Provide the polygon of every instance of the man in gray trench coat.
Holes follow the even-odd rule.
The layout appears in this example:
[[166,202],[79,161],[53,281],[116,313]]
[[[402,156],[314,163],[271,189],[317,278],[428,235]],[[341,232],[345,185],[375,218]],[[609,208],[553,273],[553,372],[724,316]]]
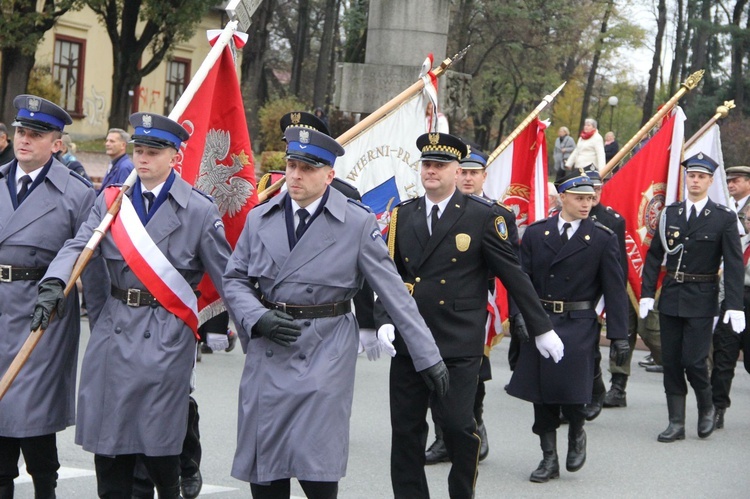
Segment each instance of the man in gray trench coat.
[[239,331],[240,339],[247,354],[240,389],[237,448],[232,471],[233,477],[250,482],[253,498],[289,497],[290,478],[296,476],[309,499],[328,499],[337,497],[339,479],[345,475],[348,453],[350,419],[359,336],[357,322],[351,311],[350,301],[366,279],[377,292],[405,338],[416,370],[421,372],[426,381],[441,396],[447,389],[447,371],[432,337],[388,255],[374,215],[368,209],[328,186],[334,178],[333,163],[344,151],[331,137],[312,129],[294,126],[286,128],[287,154],[286,179],[289,192],[251,210],[224,277],[225,299]]
[[[29,335],[29,320],[37,293],[37,285],[49,264],[66,241],[73,237],[88,215],[95,198],[95,192],[89,183],[52,157],[59,150],[63,127],[73,121],[66,112],[53,103],[32,95],[22,95],[15,98],[14,105],[18,111],[13,146],[17,159],[0,167],[0,375],[5,373]],[[22,450],[28,473],[32,476],[36,498],[55,498],[58,463],[55,433],[73,424],[75,417],[74,397],[80,324],[77,293],[74,287],[64,303],[67,313],[50,327],[0,403],[0,498],[13,498],[13,479],[19,475],[18,462]],[[101,295],[102,280],[88,279],[92,274],[88,272],[83,275],[89,306],[89,319],[93,325],[103,302]],[[94,260],[91,269],[103,269],[103,261]]]
[[[76,443],[94,454],[99,497],[130,499],[136,454],[142,459],[161,499],[179,497],[180,452],[187,429],[190,378],[195,354],[197,319],[189,326],[190,316],[176,314],[195,313],[195,289],[206,271],[222,294],[221,279],[230,251],[217,207],[212,201],[174,173],[176,154],[188,134],[181,126],[165,117],[137,112],[129,118],[133,127],[134,157],[138,178],[113,225],[97,249],[105,259],[111,283],[108,300],[92,333],[83,362],[79,392]],[[74,239],[69,241],[49,267],[42,284],[52,287],[68,281],[74,261],[105,214],[108,204],[120,190],[110,186],[97,200],[88,219]],[[155,272],[143,274],[145,268],[126,250],[128,240],[118,239],[117,223],[155,245],[144,249],[132,239],[133,246]],[[35,313],[45,318],[56,302],[40,293]],[[180,300],[174,300],[163,292],[162,282]]]

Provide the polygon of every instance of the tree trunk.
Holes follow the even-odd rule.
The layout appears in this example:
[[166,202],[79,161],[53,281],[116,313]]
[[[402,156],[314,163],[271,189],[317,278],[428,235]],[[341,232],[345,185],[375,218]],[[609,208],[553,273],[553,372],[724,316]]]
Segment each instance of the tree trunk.
[[0,66],[0,75],[4,75],[0,79],[0,120],[9,126],[13,121],[16,115],[16,111],[13,105],[13,100],[17,95],[25,93],[26,91],[30,73],[35,63],[35,54],[25,55],[19,48],[5,48],[1,50],[2,58],[2,63]]
[[594,54],[585,89],[583,98],[581,115],[579,125],[579,131],[583,129],[585,120],[588,116],[590,99],[593,92],[596,76],[604,42],[604,37],[607,31],[608,20],[613,9],[614,0],[608,0],[604,12],[600,32],[600,37],[597,39]]
[[334,45],[333,41],[334,35],[334,28],[336,24],[336,12],[337,0],[326,0],[323,30],[317,64],[314,83],[313,102],[313,107],[318,108],[322,108],[326,105],[328,94],[328,83],[332,77],[331,66],[331,55]]
[[675,49],[672,61],[670,74],[668,95],[674,95],[678,88],[681,67],[686,59],[686,48],[683,41],[685,37],[686,33],[684,18],[684,0],[677,0],[675,31]]
[[309,0],[299,0],[298,7],[298,19],[295,40],[296,49],[293,54],[291,79],[290,86],[290,90],[293,95],[299,97],[301,85],[303,60],[306,52],[307,38],[309,15]]
[[652,66],[649,73],[649,80],[643,106],[643,111],[641,125],[642,126],[650,119],[653,113],[657,79],[661,63],[661,55],[663,39],[666,25],[667,11],[666,0],[659,0],[658,7],[657,30]]
[[743,72],[743,64],[745,56],[745,48],[744,37],[740,37],[740,26],[742,15],[748,0],[738,0],[733,10],[732,24],[735,28],[735,32],[731,39],[732,48],[731,71],[731,80],[733,84],[734,101],[738,109],[742,112],[744,105],[744,88],[745,84]]
[[267,84],[265,77],[265,57],[268,46],[269,27],[275,7],[276,0],[264,0],[252,17],[253,34],[250,42],[244,46],[241,67],[241,87],[245,110],[247,123],[251,138],[259,137],[260,129],[257,120],[260,109],[268,99]]

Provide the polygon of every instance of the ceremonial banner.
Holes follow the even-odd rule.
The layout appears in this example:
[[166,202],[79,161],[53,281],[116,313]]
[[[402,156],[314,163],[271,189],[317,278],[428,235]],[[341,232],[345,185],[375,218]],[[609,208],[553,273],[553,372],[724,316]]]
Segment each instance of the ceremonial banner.
[[631,298],[637,305],[641,295],[641,276],[647,252],[653,238],[658,236],[656,229],[660,213],[664,207],[678,200],[680,192],[680,166],[684,135],[684,126],[685,116],[681,108],[676,107],[669,118],[665,119],[660,129],[603,187],[601,198],[603,204],[611,207],[622,215],[626,222],[626,248],[629,264],[628,281]]
[[535,118],[518,136],[487,168],[487,179],[484,186],[485,195],[491,198],[500,200],[515,213],[520,239],[527,226],[537,220],[546,218],[548,206],[547,189],[547,158],[545,133],[548,123]]
[[[177,121],[190,133],[190,139],[182,144],[177,170],[185,180],[213,198],[222,217],[228,242],[234,248],[244,225],[246,215],[257,202],[254,165],[238,78],[231,47],[227,46],[188,106]],[[199,314],[200,324],[226,310],[207,274],[200,283]],[[235,35],[235,41],[239,48],[243,42]]]

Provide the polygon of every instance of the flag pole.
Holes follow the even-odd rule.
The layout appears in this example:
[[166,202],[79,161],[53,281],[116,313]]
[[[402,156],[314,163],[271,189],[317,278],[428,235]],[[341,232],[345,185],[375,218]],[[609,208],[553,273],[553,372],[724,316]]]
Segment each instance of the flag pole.
[[[344,146],[354,139],[361,133],[373,125],[422,90],[425,85],[424,80],[421,78],[395,97],[390,100],[354,126],[335,139],[339,144]],[[463,58],[470,46],[470,44],[451,58],[446,58],[432,73],[437,77],[442,76],[451,65]]]
[[717,107],[715,115],[706,123],[692,136],[685,142],[683,149],[686,150],[690,147],[702,137],[718,120],[726,118],[728,115],[730,110],[736,107],[733,99],[729,101],[725,101],[723,105]]
[[516,139],[531,122],[534,119],[546,108],[563,89],[567,82],[563,82],[556,90],[544,97],[542,101],[535,108],[506,138],[489,156],[487,162],[487,168],[489,168],[490,164]]
[[[67,297],[75,285],[92,256],[94,251],[104,237],[120,208],[123,195],[136,183],[138,170],[134,169],[123,183],[120,192],[75,262],[72,272],[63,293]],[[187,107],[222,52],[232,38],[237,26],[237,21],[230,21],[227,25],[178,101],[169,116],[170,119],[177,120]],[[39,328],[31,332],[7,370],[0,380],[0,401],[6,393],[42,337],[45,331]],[[50,320],[55,316],[53,310]]]
[[611,171],[640,141],[677,103],[681,97],[696,87],[704,75],[705,70],[699,70],[692,74],[682,83],[680,88],[662,107],[617,153],[604,167],[599,173],[602,178],[606,177]]

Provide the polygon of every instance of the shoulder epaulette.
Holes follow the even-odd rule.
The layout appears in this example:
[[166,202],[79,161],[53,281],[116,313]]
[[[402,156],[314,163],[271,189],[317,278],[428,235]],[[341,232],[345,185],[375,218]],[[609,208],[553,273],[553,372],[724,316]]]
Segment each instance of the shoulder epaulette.
[[681,201],[676,201],[667,206],[670,207],[676,207],[680,205],[681,203]]
[[404,206],[413,202],[417,200],[419,198],[410,198],[400,202],[397,206],[400,207]]
[[489,206],[491,206],[495,204],[495,202],[487,199],[481,196],[475,195],[476,194],[472,194],[468,196],[468,198],[478,202],[480,202],[484,205]]
[[509,206],[505,205],[502,201],[498,200],[497,202],[496,200],[496,204],[509,211],[513,211],[512,210]]
[[529,227],[537,225],[547,221],[547,218],[543,218],[535,221],[529,225]]
[[372,210],[367,206],[356,200],[349,198],[347,198],[347,202],[359,207],[360,208],[368,212],[368,213],[372,213]]
[[608,227],[596,220],[594,220],[594,225],[597,227],[606,231],[610,234],[614,234],[614,232]]
[[192,187],[192,190],[197,193],[209,200],[210,202],[214,203],[214,199],[213,197],[198,189],[194,187]]
[[728,212],[733,212],[733,210],[732,210],[726,206],[717,203],[716,205],[717,207],[718,208]]
[[617,218],[621,218],[621,215],[615,210],[609,206],[606,206],[605,209]]
[[69,170],[70,175],[72,176],[83,183],[88,187],[93,187],[93,184],[88,180],[83,177],[74,171],[73,170]]

